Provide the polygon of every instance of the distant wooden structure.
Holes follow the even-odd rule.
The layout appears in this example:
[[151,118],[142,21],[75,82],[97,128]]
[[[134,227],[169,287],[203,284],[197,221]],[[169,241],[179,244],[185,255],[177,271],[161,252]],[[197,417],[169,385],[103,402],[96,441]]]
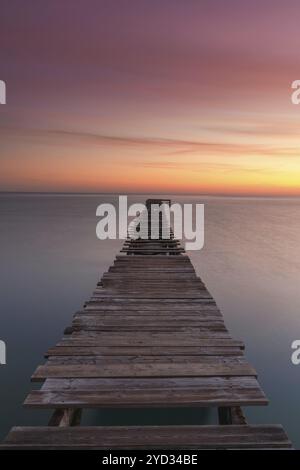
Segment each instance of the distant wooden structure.
[[[114,263],[103,276],[92,296],[83,309],[75,314],[71,327],[67,328],[61,341],[46,353],[47,362],[37,368],[32,377],[33,381],[43,382],[40,390],[32,390],[24,404],[29,409],[54,409],[48,427],[13,427],[2,445],[6,449],[24,448],[41,449],[200,449],[291,448],[291,444],[280,425],[247,425],[241,406],[267,405],[267,400],[258,383],[255,370],[246,360],[243,353],[244,345],[230,336],[216,303],[195,271],[189,258],[171,232],[170,239],[128,239]],[[80,426],[82,410],[88,408],[120,408],[181,407],[189,408],[218,407],[219,425],[143,426]],[[148,213],[152,204],[162,200],[147,200]]]

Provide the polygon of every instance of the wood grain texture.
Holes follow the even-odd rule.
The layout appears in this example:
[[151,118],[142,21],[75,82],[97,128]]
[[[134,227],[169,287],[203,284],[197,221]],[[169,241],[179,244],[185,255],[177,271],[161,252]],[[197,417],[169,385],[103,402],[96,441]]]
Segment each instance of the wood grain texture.
[[81,449],[213,449],[286,449],[291,448],[291,443],[280,425],[233,425],[231,426],[151,426],[143,427],[139,426],[125,427],[90,427],[58,428],[36,427],[14,427],[5,440],[4,448],[27,448],[38,449],[42,448]]

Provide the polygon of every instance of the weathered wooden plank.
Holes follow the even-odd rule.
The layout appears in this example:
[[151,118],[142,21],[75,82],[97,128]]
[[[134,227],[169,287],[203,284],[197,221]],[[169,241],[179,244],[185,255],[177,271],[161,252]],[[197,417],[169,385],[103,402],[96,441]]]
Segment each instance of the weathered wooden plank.
[[169,308],[174,306],[178,309],[184,306],[185,309],[190,307],[190,308],[208,304],[210,303],[216,305],[214,299],[208,297],[186,298],[160,297],[158,302],[157,298],[146,297],[148,298],[140,298],[111,296],[103,297],[98,297],[87,302],[86,301],[86,305],[95,304],[105,304],[110,305],[117,304],[125,306],[130,306],[138,304],[138,307],[144,309],[150,304],[155,304],[155,308],[158,310],[162,309],[166,306]]
[[187,319],[177,318],[173,319],[169,317],[163,319],[157,318],[153,319],[152,316],[146,315],[139,318],[129,318],[126,316],[121,317],[116,315],[111,315],[109,319],[107,316],[105,318],[94,315],[95,318],[91,317],[85,318],[83,316],[75,318],[72,323],[72,327],[91,328],[113,327],[117,328],[124,327],[133,327],[136,331],[143,327],[154,327],[161,328],[166,327],[171,329],[174,328],[186,328],[190,329],[197,328],[221,330],[225,330],[224,322],[221,320],[214,320],[207,317],[202,320],[196,317],[192,318],[188,317]]
[[128,271],[124,269],[122,272],[109,271],[103,274],[102,279],[113,280],[118,280],[130,282],[131,281],[136,280],[143,283],[153,283],[161,280],[165,282],[178,282],[203,283],[203,282],[196,274],[192,272],[188,272],[180,271],[178,272],[174,270],[167,273],[163,269],[156,273],[152,271],[146,272],[141,278],[139,269],[134,270],[128,269]]
[[[123,272],[128,272],[128,273],[132,272],[134,274],[144,268],[144,272],[147,272],[151,273],[155,271],[164,272],[183,273],[187,273],[191,274],[196,275],[196,271],[192,265],[185,263],[177,263],[177,264],[173,262],[168,264],[158,262],[154,263],[155,262],[147,263],[148,262],[130,263],[129,264],[122,262],[117,262],[117,263],[109,267],[107,273],[120,272],[125,273]],[[130,256],[127,257],[130,258]]]
[[199,324],[203,325],[213,323],[219,323],[224,324],[222,317],[219,311],[206,311],[199,313],[190,312],[183,314],[165,311],[161,313],[155,312],[149,313],[130,311],[123,311],[121,312],[113,311],[113,313],[105,311],[82,311],[82,312],[74,314],[73,321],[95,322],[103,324],[116,324],[119,322],[125,321],[130,324],[131,322],[137,325],[140,323],[144,324],[160,322],[173,322],[177,324],[185,324],[190,325]]
[[155,263],[159,260],[168,263],[174,262],[176,263],[178,262],[192,264],[189,256],[185,254],[180,255],[173,258],[164,256],[166,255],[144,255],[140,255],[136,258],[132,258],[125,255],[116,255],[116,261],[120,261],[121,262],[123,261],[127,263],[130,262],[140,262],[145,261],[149,262],[154,261]]
[[70,356],[74,355],[87,356],[114,356],[121,357],[125,360],[127,356],[133,356],[138,358],[152,356],[157,357],[172,355],[172,357],[187,355],[202,355],[213,356],[217,355],[226,356],[243,356],[243,351],[240,346],[234,347],[236,346],[210,346],[184,347],[179,346],[175,347],[151,347],[115,346],[111,347],[99,346],[84,347],[74,346],[61,346],[50,348],[45,355],[45,357],[52,356]]
[[141,286],[148,285],[154,286],[160,282],[164,284],[176,285],[180,283],[186,284],[194,286],[202,286],[204,285],[202,281],[194,275],[187,275],[184,273],[179,275],[174,273],[165,274],[159,273],[141,277],[140,273],[129,273],[128,276],[124,274],[116,273],[112,273],[102,276],[102,281],[112,281],[120,283],[126,283],[130,285],[134,282],[138,282]]
[[123,364],[96,365],[76,364],[52,365],[50,361],[45,365],[39,366],[31,377],[31,381],[42,381],[48,378],[80,378],[123,377],[184,377],[191,376],[196,377],[211,376],[209,377],[224,376],[228,377],[237,376],[257,376],[256,372],[253,367],[246,363],[233,362],[219,362],[215,362],[179,364],[168,363],[168,364],[163,363]]
[[112,318],[99,318],[95,314],[95,320],[90,318],[86,319],[81,317],[73,320],[72,327],[90,328],[93,327],[97,329],[104,327],[113,327],[117,329],[120,327],[132,327],[137,331],[144,327],[146,328],[151,327],[163,328],[166,327],[171,329],[175,328],[187,328],[188,330],[193,329],[203,329],[224,330],[226,325],[220,320],[212,320],[207,317],[203,319],[203,321],[195,319],[174,319],[170,318],[153,320],[150,315],[143,316],[136,320],[133,318],[128,320],[126,316],[123,319],[116,315],[111,315]]
[[154,274],[152,278],[142,278],[140,271],[135,273],[137,274],[132,273],[130,278],[125,275],[117,273],[118,277],[114,275],[112,276],[103,276],[101,280],[101,285],[105,285],[102,283],[114,283],[114,286],[119,286],[121,287],[126,285],[129,288],[136,283],[140,288],[153,289],[158,287],[161,285],[166,288],[178,288],[179,285],[183,285],[191,289],[205,289],[205,284],[194,276],[187,279],[184,274],[180,276],[167,279],[155,274]]
[[[189,262],[183,259],[182,260],[182,255],[175,255],[173,256],[163,255],[163,259],[159,259],[160,254],[153,255],[155,259],[147,259],[151,257],[150,253],[146,255],[138,254],[140,255],[124,255],[126,261],[115,260],[114,264],[110,267],[122,267],[141,268],[143,265],[147,268],[165,268],[176,269],[174,268],[183,269],[191,269],[195,270],[194,267],[190,261]],[[148,257],[144,260],[143,256]]]
[[[204,287],[200,288],[196,286],[191,286],[184,288],[185,286],[181,282],[178,286],[169,284],[165,285],[156,285],[140,286],[137,282],[137,284],[126,285],[126,283],[119,285],[121,284],[100,285],[94,290],[92,295],[96,297],[112,296],[119,297],[125,297],[146,298],[156,296],[164,298],[195,298],[212,297]],[[179,286],[184,290],[181,294],[179,291]]]
[[[178,300],[178,309],[180,304],[191,304],[194,306],[198,303],[203,304],[202,300],[211,300],[211,297],[205,294],[186,294],[186,296],[178,294],[177,296],[171,294],[167,296],[163,293],[154,292],[136,293],[128,293],[128,294],[120,292],[114,296],[113,293],[104,295],[100,294],[92,295],[89,302],[94,302],[102,304],[105,303],[120,304],[122,303],[130,309],[131,305],[136,305],[139,301],[153,304],[154,302],[159,303],[170,306],[168,307],[172,309],[172,305]],[[140,304],[140,308],[142,309],[144,305]]]
[[107,272],[110,273],[122,273],[122,274],[130,272],[132,275],[136,275],[140,273],[147,273],[152,274],[156,273],[158,274],[163,272],[166,273],[182,275],[191,275],[195,276],[195,271],[193,267],[177,266],[178,267],[172,266],[164,266],[154,265],[145,266],[141,264],[139,265],[130,266],[130,270],[127,265],[120,265],[111,266]]
[[253,391],[263,393],[255,377],[251,376],[231,377],[208,377],[153,377],[145,378],[141,377],[137,378],[76,378],[72,379],[60,378],[50,378],[46,380],[42,386],[42,390],[68,390],[72,389],[77,390],[86,390],[87,388],[95,391],[119,389],[117,390],[135,389],[140,391],[144,390],[149,390],[172,389],[177,388],[181,390],[187,388],[197,390],[201,390],[205,393],[209,393],[211,389],[226,390],[234,389],[242,392],[247,391],[248,395]]
[[163,310],[161,313],[151,310],[142,311],[138,310],[116,310],[118,309],[110,310],[90,310],[86,309],[81,312],[74,315],[74,320],[87,318],[93,321],[93,319],[104,322],[109,321],[116,322],[119,320],[124,320],[141,322],[144,320],[145,322],[166,321],[183,323],[187,322],[203,324],[213,321],[223,323],[222,317],[219,310],[202,310],[198,312],[191,310],[181,313],[177,311],[173,311]]
[[[124,332],[123,336],[112,336],[114,332],[103,332],[103,333],[101,338],[99,333],[97,336],[88,336],[87,334],[83,336],[74,336],[81,332],[76,332],[70,336],[63,337],[61,341],[57,343],[57,346],[74,346],[78,347],[99,346],[127,346],[130,344],[131,346],[148,347],[162,346],[167,347],[178,346],[178,341],[177,336],[181,333],[175,333],[170,337],[162,337],[162,334],[168,334],[165,332],[161,334],[161,338],[157,337],[151,338],[151,335],[160,335],[156,332],[148,332],[147,338],[144,334],[138,337],[132,332]],[[232,339],[225,336],[216,336],[211,333],[196,339],[189,336],[179,343],[182,346],[200,346],[204,347],[209,346],[225,346],[229,347],[236,346],[236,343]],[[92,334],[95,332],[87,332]]]
[[154,287],[161,283],[165,286],[178,286],[178,284],[189,285],[192,287],[204,287],[203,281],[198,280],[196,276],[191,275],[188,277],[184,274],[175,276],[174,272],[172,277],[167,278],[166,274],[163,276],[158,273],[142,278],[140,273],[132,273],[128,277],[124,275],[126,274],[114,273],[108,276],[103,276],[101,282],[113,282],[116,284],[125,284],[129,285],[129,286],[135,282],[137,282],[141,287],[148,286]]
[[141,290],[162,290],[160,291],[169,290],[167,291],[174,290],[176,291],[179,288],[185,288],[189,291],[205,290],[204,284],[197,280],[192,281],[190,280],[186,281],[182,279],[176,280],[164,280],[160,279],[154,280],[139,280],[138,278],[130,280],[126,279],[121,280],[109,279],[105,278],[98,285],[97,291],[100,286],[100,288],[111,289],[118,289],[123,290],[125,289],[129,291],[138,289]]
[[144,242],[140,241],[141,242],[137,243],[134,241],[129,242],[131,243],[124,242],[123,247],[124,250],[138,248],[142,250],[145,246],[146,249],[162,250],[162,251],[170,249],[178,250],[182,253],[184,253],[185,249],[172,240],[164,240],[166,241],[160,240],[158,243],[152,240],[145,240]]
[[134,320],[130,322],[125,319],[122,320],[118,318],[117,321],[107,320],[106,322],[81,319],[74,320],[72,324],[72,332],[77,331],[89,331],[102,332],[107,331],[120,332],[128,331],[141,332],[145,331],[170,332],[177,332],[199,334],[206,332],[226,332],[227,330],[223,322],[195,322],[191,323],[185,322],[163,321],[152,322],[146,320],[144,324],[141,320],[135,322]]
[[131,311],[142,312],[146,315],[149,311],[149,314],[163,312],[171,312],[185,314],[210,311],[218,310],[216,303],[210,299],[198,299],[198,302],[182,302],[178,300],[178,302],[159,302],[155,301],[140,299],[140,302],[124,301],[116,301],[116,302],[104,300],[100,301],[90,301],[85,304],[83,311],[94,312],[104,311],[109,312]]
[[139,255],[133,256],[123,255],[122,258],[116,258],[114,265],[121,265],[122,263],[128,265],[139,265],[142,263],[148,266],[152,265],[165,266],[186,266],[192,267],[191,261],[182,254],[171,256],[164,254],[163,255],[157,254],[153,255],[149,254],[146,255],[140,254]]
[[162,302],[166,301],[171,298],[173,301],[178,300],[185,300],[212,299],[211,295],[207,291],[203,290],[196,291],[192,293],[187,292],[183,292],[173,291],[172,293],[167,291],[151,291],[147,292],[147,291],[142,292],[137,290],[129,292],[123,291],[125,292],[111,291],[105,291],[96,290],[91,297],[91,300],[99,301],[107,299],[115,301],[122,300],[131,300],[136,301],[140,299],[149,299],[153,300],[158,299]]
[[92,337],[77,337],[73,335],[70,337],[63,337],[62,340],[55,346],[70,347],[97,347],[101,346],[120,347],[128,347],[129,343],[133,347],[152,347],[156,348],[161,347],[178,347],[178,345],[189,347],[242,347],[244,343],[227,338],[209,337],[196,339],[188,337],[186,340],[179,343],[175,335],[171,338],[157,338],[151,339],[151,337],[147,338],[141,338],[133,340],[127,336],[112,338],[110,333],[106,338]]
[[162,249],[169,248],[181,248],[180,242],[172,240],[168,240],[166,241],[161,241],[158,243],[151,242],[147,241],[125,241],[123,245],[124,248],[148,248],[153,248],[157,249],[164,248]]
[[[188,333],[158,332],[148,332],[136,331],[131,333],[129,332],[122,332],[117,330],[110,332],[100,332],[76,331],[71,335],[71,339],[93,338],[99,340],[105,340],[108,338],[126,339],[127,341],[134,340],[137,338],[142,341],[154,340],[161,340],[163,345],[164,340],[172,340],[177,339],[178,343],[183,346],[186,345],[189,339],[199,341],[199,340],[208,338],[231,339],[231,337],[227,331],[208,331],[198,332],[192,328]],[[155,343],[153,343],[154,347]]]
[[101,312],[108,314],[114,313],[119,314],[123,312],[126,314],[131,312],[136,314],[141,313],[145,315],[160,314],[172,314],[176,315],[197,314],[208,314],[211,312],[220,312],[215,302],[211,302],[209,298],[208,302],[202,301],[196,304],[194,303],[163,303],[142,301],[138,303],[131,303],[123,302],[113,303],[102,301],[104,302],[95,302],[87,303],[87,306],[80,311],[92,314],[97,314]]
[[59,428],[35,427],[14,427],[6,438],[4,444],[7,449],[17,448],[48,449],[58,448],[63,449],[146,449],[264,449],[291,448],[291,443],[280,425],[234,425],[225,427],[219,426],[202,426],[190,425],[188,426],[142,426],[122,427],[118,426]]
[[121,322],[126,322],[138,325],[141,324],[152,324],[172,322],[176,325],[197,325],[224,324],[222,318],[217,312],[212,314],[210,312],[202,314],[188,314],[182,315],[158,313],[150,314],[147,312],[146,314],[142,313],[135,314],[135,312],[121,313],[113,310],[113,313],[102,311],[98,313],[87,311],[84,313],[76,315],[73,320],[75,322],[95,322],[99,324],[117,324]]
[[139,263],[144,262],[148,264],[154,263],[165,264],[170,264],[175,263],[176,265],[180,263],[188,265],[192,265],[192,264],[189,258],[185,253],[181,253],[171,256],[164,254],[157,253],[155,254],[141,254],[133,256],[129,256],[124,254],[117,255],[114,262],[115,264],[124,262],[125,264],[132,263]]
[[239,377],[211,377],[137,378],[99,378],[69,379],[46,379],[41,390],[34,390],[29,394],[24,403],[25,407],[48,408],[62,408],[66,407],[89,408],[116,407],[189,407],[268,405],[268,401],[259,386],[255,378],[251,376],[243,376]]
[[103,311],[90,313],[87,309],[85,313],[77,314],[73,318],[73,322],[79,323],[83,323],[112,324],[116,325],[124,322],[129,325],[131,324],[135,325],[144,324],[154,324],[154,325],[166,323],[167,324],[171,322],[174,326],[178,325],[193,326],[202,325],[204,326],[225,324],[222,318],[218,313],[218,311],[213,311],[198,313],[195,314],[191,312],[181,315],[177,313],[161,312],[163,313],[153,312],[152,314],[141,312],[136,314],[134,311],[124,312],[119,312],[115,311],[112,313]]
[[211,295],[207,291],[203,290],[188,290],[183,293],[178,292],[178,289],[172,289],[163,290],[159,289],[139,290],[138,288],[134,290],[120,289],[107,289],[106,291],[100,290],[102,288],[98,288],[97,290],[93,292],[91,298],[96,300],[101,299],[112,299],[110,298],[119,299],[144,299],[162,299],[162,300],[171,298],[174,299],[202,299],[211,298]]
[[110,272],[103,275],[101,279],[103,283],[103,281],[115,281],[126,282],[131,283],[136,281],[142,284],[150,283],[167,282],[175,283],[182,282],[186,283],[190,282],[194,283],[198,282],[202,282],[192,273],[188,273],[172,271],[167,273],[159,271],[157,272],[151,272],[143,273],[143,277],[141,279],[141,272],[138,270],[131,271],[127,274],[120,272]]
[[167,244],[162,245],[158,245],[150,244],[138,245],[131,244],[127,245],[123,245],[123,247],[120,251],[121,253],[126,252],[135,252],[133,253],[139,252],[143,254],[147,254],[148,253],[152,254],[157,253],[162,254],[172,252],[170,253],[178,255],[185,252],[184,248],[182,247],[170,244],[170,246],[165,245]]
[[187,333],[191,332],[193,333],[198,332],[199,334],[206,331],[209,332],[217,332],[228,331],[224,328],[191,328],[180,326],[176,327],[142,326],[144,327],[122,326],[117,328],[112,326],[106,326],[102,327],[94,326],[88,327],[74,326],[72,328],[72,332],[93,332],[97,333],[106,332],[115,332],[117,329],[120,333],[135,332],[138,330],[142,332],[165,333]]
[[233,358],[239,358],[241,364],[246,362],[243,356],[239,356],[207,355],[141,355],[132,356],[100,355],[76,355],[74,354],[69,356],[63,356],[59,355],[50,357],[47,363],[48,365],[79,364],[87,365],[132,364],[141,364],[148,363],[153,364],[157,363],[184,364],[196,363],[203,364],[210,364],[214,362],[230,364],[234,362]]

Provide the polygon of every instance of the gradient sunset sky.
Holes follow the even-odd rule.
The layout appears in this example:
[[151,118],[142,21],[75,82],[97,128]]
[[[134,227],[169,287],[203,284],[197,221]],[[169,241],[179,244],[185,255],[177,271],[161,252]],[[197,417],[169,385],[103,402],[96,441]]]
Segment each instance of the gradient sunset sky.
[[300,77],[300,0],[73,0],[1,0],[0,23],[0,78],[7,84],[7,105],[0,105],[0,191],[152,192],[226,194],[300,195],[300,106],[291,104],[291,83]]

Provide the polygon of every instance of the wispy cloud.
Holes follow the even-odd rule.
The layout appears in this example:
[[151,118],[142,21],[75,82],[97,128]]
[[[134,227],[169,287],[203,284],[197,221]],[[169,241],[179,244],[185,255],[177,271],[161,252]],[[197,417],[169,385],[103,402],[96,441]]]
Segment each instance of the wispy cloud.
[[[286,157],[300,157],[300,146],[290,145],[282,145],[286,142],[284,140],[281,145],[273,145],[260,143],[238,142],[237,143],[224,141],[215,142],[214,140],[194,140],[174,139],[157,137],[135,136],[110,135],[86,132],[84,131],[57,129],[38,129],[11,127],[1,126],[0,131],[3,134],[11,133],[21,134],[27,138],[37,139],[41,140],[45,144],[57,145],[112,146],[123,148],[138,147],[142,149],[152,149],[157,152],[160,156],[167,155],[171,156],[202,155],[225,155],[233,157],[251,155],[255,156]],[[224,133],[231,131],[224,128]]]
[[[161,169],[168,170],[186,170],[196,172],[214,172],[231,173],[236,172],[259,173],[259,174],[266,173],[270,173],[270,168],[266,167],[246,167],[244,165],[237,163],[218,163],[203,161],[197,164],[194,162],[182,162],[182,163],[174,161],[164,161],[154,162],[149,161],[141,163],[141,166],[147,168]],[[280,167],[276,170],[280,173]]]

